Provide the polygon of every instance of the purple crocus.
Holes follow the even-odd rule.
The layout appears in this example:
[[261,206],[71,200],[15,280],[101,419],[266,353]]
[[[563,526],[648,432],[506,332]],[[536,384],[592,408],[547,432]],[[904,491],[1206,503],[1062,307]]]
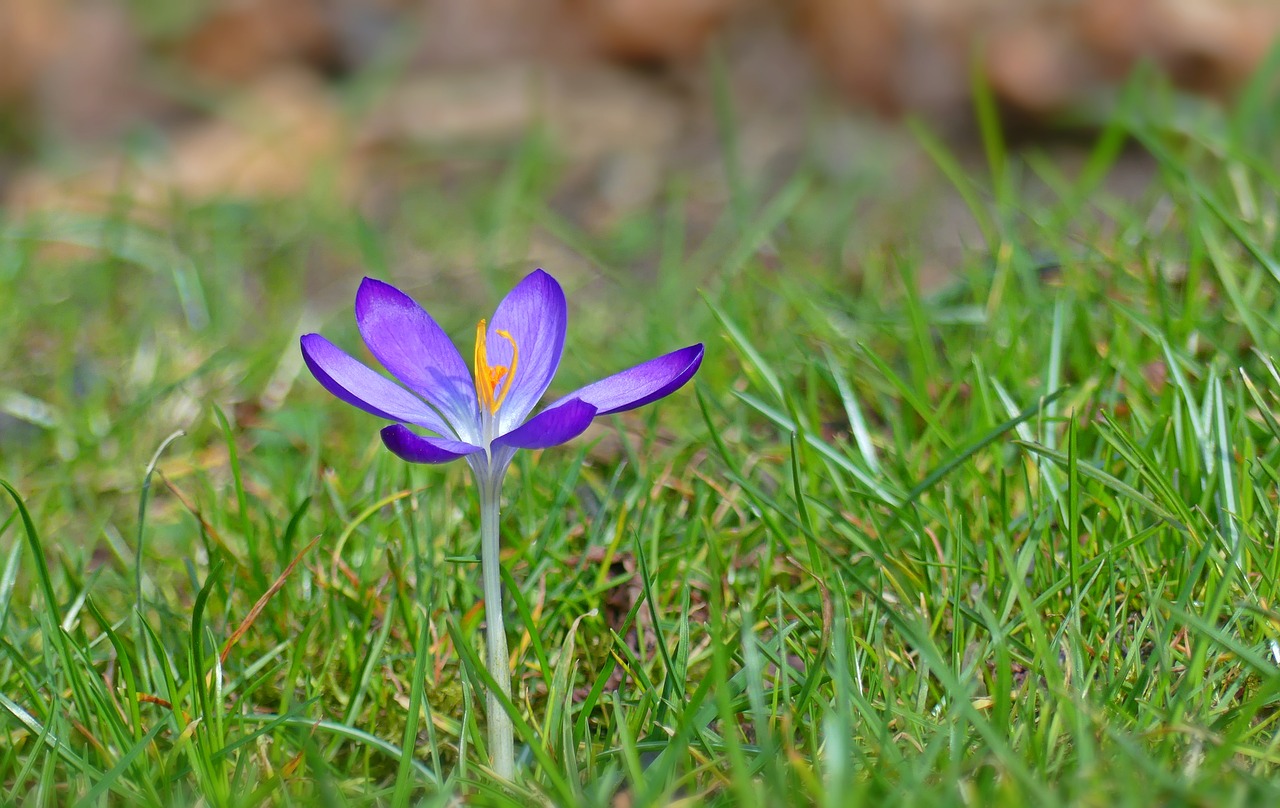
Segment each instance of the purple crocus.
[[[481,508],[481,561],[486,609],[487,668],[510,704],[510,672],[501,605],[499,511],[501,482],[516,450],[554,447],[581,434],[595,417],[629,410],[663,398],[683,386],[696,372],[704,354],[703,344],[696,344],[650,360],[586,386],[560,398],[526,420],[549,386],[561,360],[566,328],[566,300],[560,285],[540,268],[522,279],[498,306],[491,320],[477,323],[473,375],[443,330],[412,298],[387,283],[366,277],[357,292],[355,310],[358,328],[368,349],[397,381],[393,381],[366,366],[317,333],[300,338],[305,363],[322,386],[343,401],[394,423],[381,431],[383,442],[397,456],[414,463],[443,463],[465,457],[477,478]],[[499,695],[491,690],[487,700],[491,758],[496,774],[509,780],[515,771],[511,720]]]
[[[680,388],[696,373],[703,356],[703,344],[696,344],[656,358],[586,386],[556,400],[532,418],[525,420],[546,391],[561,361],[567,321],[565,294],[553,277],[539,268],[524,278],[498,306],[491,320],[477,323],[473,376],[443,330],[411,297],[385,282],[365,277],[357,293],[355,310],[358,328],[370,352],[399,381],[399,385],[360,363],[319,334],[307,334],[300,339],[304,360],[316,379],[338,398],[379,417],[398,422],[381,430],[384,443],[397,456],[414,463],[442,463],[467,457],[482,484],[500,480],[516,449],[540,449],[559,445],[581,434],[595,417],[629,410],[662,398]],[[407,425],[419,426],[435,435],[420,435]]]

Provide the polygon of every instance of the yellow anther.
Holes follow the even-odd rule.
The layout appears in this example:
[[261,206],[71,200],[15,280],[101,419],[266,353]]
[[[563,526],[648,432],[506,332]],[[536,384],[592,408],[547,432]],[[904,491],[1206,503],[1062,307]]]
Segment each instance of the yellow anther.
[[509,366],[489,366],[487,354],[486,321],[482,320],[478,322],[475,349],[475,381],[478,398],[481,405],[489,410],[489,414],[496,414],[510,389],[517,365],[518,347],[513,337],[505,330],[497,330],[495,333],[508,341],[513,352]]

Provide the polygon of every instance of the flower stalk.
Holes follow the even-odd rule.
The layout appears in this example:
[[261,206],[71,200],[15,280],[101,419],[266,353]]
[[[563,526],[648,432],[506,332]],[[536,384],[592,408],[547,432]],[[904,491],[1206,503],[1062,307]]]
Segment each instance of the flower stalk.
[[[481,546],[481,566],[486,626],[487,668],[492,678],[509,703],[512,691],[510,664],[505,631],[500,562],[500,512],[501,478],[491,479],[477,468],[476,475],[479,489]],[[509,780],[514,777],[514,745],[512,721],[497,694],[491,690],[487,694],[486,708],[491,765],[499,777]]]

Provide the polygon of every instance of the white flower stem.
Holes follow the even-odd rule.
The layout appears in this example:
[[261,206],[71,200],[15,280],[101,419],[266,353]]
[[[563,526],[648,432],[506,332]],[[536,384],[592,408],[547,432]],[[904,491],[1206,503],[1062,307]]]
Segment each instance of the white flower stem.
[[[481,562],[486,623],[487,669],[509,702],[511,693],[511,677],[504,621],[500,561],[500,539],[499,534],[501,474],[498,480],[479,479],[481,518]],[[499,777],[511,780],[514,774],[514,747],[512,722],[496,693],[490,691],[487,695],[487,718],[490,756],[493,769]]]

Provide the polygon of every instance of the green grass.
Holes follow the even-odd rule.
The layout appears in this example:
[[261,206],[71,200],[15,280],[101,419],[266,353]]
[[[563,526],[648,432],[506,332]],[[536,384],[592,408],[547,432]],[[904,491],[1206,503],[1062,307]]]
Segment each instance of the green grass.
[[[600,234],[578,230],[548,202],[559,166],[538,138],[488,160],[462,183],[438,181],[450,155],[430,152],[407,161],[419,180],[383,221],[363,221],[325,187],[283,205],[202,204],[147,229],[122,215],[6,225],[0,244],[0,477],[7,480],[0,522],[0,804],[33,805],[452,804],[611,804],[624,789],[634,805],[1065,804],[1272,804],[1280,795],[1280,501],[1280,260],[1273,71],[1227,112],[1139,81],[1108,119],[1080,172],[1066,173],[1044,154],[1009,152],[982,103],[987,168],[967,166],[919,129],[925,147],[968,198],[989,244],[969,252],[944,288],[919,289],[920,251],[865,230],[854,215],[878,190],[807,167],[767,198],[730,164],[735,200],[704,240],[684,232],[688,187],[675,183],[661,205]],[[376,421],[327,396],[300,366],[296,336],[316,329],[354,350],[350,301],[362,272],[390,277],[422,300],[460,342],[518,276],[535,238],[584,257],[576,267],[548,266],[570,293],[569,347],[553,394],[695,339],[709,343],[697,384],[658,405],[611,419],[567,448],[521,455],[507,481],[503,524],[521,778],[506,791],[486,771],[477,506],[466,467],[409,467],[380,448]],[[1103,182],[1124,148],[1154,155],[1160,175],[1139,199],[1109,196]],[[245,618],[283,576],[243,634]]]

